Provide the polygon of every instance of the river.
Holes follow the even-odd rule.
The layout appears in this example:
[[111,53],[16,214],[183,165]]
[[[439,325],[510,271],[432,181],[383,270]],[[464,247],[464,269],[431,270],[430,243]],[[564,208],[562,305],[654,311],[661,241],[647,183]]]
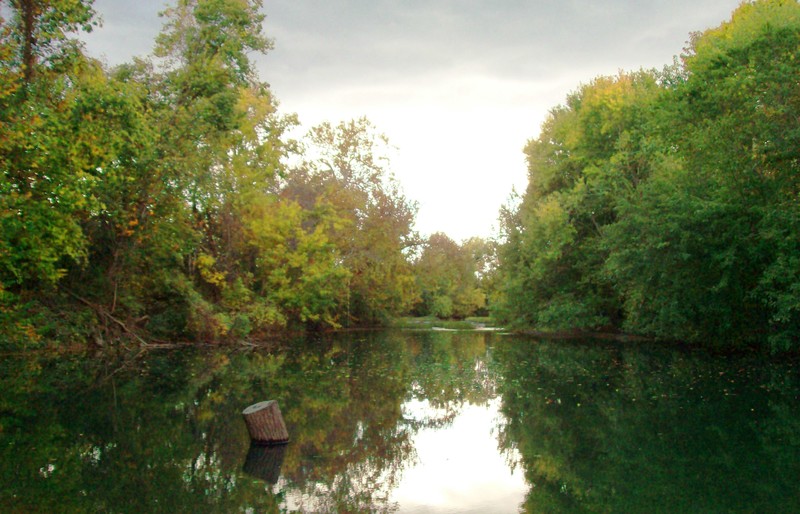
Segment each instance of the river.
[[[0,512],[393,512],[406,513],[671,512],[796,512],[800,506],[800,380],[795,361],[747,355],[723,356],[662,345],[600,341],[554,341],[488,332],[432,332],[395,330],[316,336],[295,340],[277,349],[196,347],[117,354],[7,355],[0,357]],[[248,405],[268,399],[278,400],[291,439],[288,445],[268,448],[252,446],[240,412]]]

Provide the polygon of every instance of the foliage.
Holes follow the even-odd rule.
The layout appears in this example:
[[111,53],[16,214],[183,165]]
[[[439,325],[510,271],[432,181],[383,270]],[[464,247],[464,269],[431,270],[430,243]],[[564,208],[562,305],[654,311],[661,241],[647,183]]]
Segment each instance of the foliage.
[[254,278],[259,292],[271,301],[292,321],[301,323],[319,322],[338,327],[337,309],[346,296],[350,273],[340,262],[339,252],[329,237],[330,228],[339,221],[331,218],[330,209],[320,209],[318,213],[304,209],[295,202],[288,200],[269,206],[267,211],[250,222],[252,237],[251,244],[257,249]]
[[442,233],[433,233],[423,246],[420,256],[414,263],[414,270],[421,294],[420,302],[414,308],[415,313],[422,316],[429,315],[444,319],[449,318],[462,319],[480,312],[486,305],[487,291],[481,280],[488,280],[491,272],[491,249],[489,244],[480,238],[473,238],[460,245]]
[[800,40],[800,6],[795,2],[765,0],[745,3],[722,26],[695,35],[680,62],[662,72],[640,72],[596,79],[568,97],[566,105],[553,109],[538,138],[528,143],[529,186],[518,205],[507,208],[503,217],[505,240],[500,252],[501,299],[495,313],[504,321],[547,329],[611,327],[667,339],[681,339],[716,346],[758,343],[779,351],[794,348],[800,336],[800,317],[797,276],[798,164],[798,51]]
[[567,104],[552,111],[538,138],[529,142],[526,148],[529,171],[529,185],[518,206],[509,208],[503,218],[506,241],[499,253],[502,299],[495,307],[495,313],[503,322],[518,326],[531,325],[546,329],[587,328],[600,326],[614,321],[618,316],[619,299],[611,284],[599,270],[605,255],[602,245],[604,227],[616,221],[616,209],[619,199],[631,193],[649,173],[648,141],[642,120],[657,92],[656,80],[651,72],[639,72],[596,79],[568,97]]
[[406,312],[418,296],[408,256],[409,250],[418,242],[413,227],[416,205],[405,197],[389,169],[389,143],[365,117],[336,125],[325,123],[313,128],[307,136],[305,159],[288,174],[279,194],[295,201],[306,209],[322,209],[334,221],[327,224],[326,235],[338,252],[338,265],[347,271],[346,295],[338,304],[337,320],[343,325],[384,323],[393,316]]
[[502,210],[501,244],[474,239],[458,244],[437,233],[423,243],[413,229],[416,205],[406,198],[391,172],[389,143],[366,118],[314,127],[300,144],[288,137],[297,117],[280,113],[269,87],[258,75],[252,55],[270,50],[272,42],[262,31],[262,3],[257,0],[181,0],[164,12],[165,24],[153,55],[110,69],[84,55],[77,34],[98,26],[91,0],[7,1],[0,4],[9,18],[0,28],[0,336],[6,344],[23,345],[52,340],[98,343],[150,339],[220,341],[256,339],[284,329],[376,325],[405,313],[461,318],[490,309],[503,325],[546,329],[613,329],[716,346],[759,344],[778,351],[796,348],[800,335],[800,207],[798,196],[800,6],[795,1],[763,0],[743,3],[726,23],[693,36],[681,60],[661,71],[623,72],[583,84],[549,114],[539,135],[525,146],[529,178],[527,190]]
[[[307,141],[314,149],[304,157],[297,143],[285,135],[297,122],[295,115],[281,115],[267,84],[258,77],[252,54],[267,52],[273,44],[262,32],[262,3],[257,0],[181,0],[163,13],[166,21],[152,58],[137,58],[112,70],[86,57],[73,33],[96,26],[91,2],[3,2],[12,19],[0,31],[0,229],[0,334],[7,344],[29,344],[42,340],[85,340],[103,345],[124,339],[184,339],[218,341],[258,338],[286,328],[328,327],[380,321],[406,310],[417,296],[406,250],[416,242],[412,228],[416,207],[405,198],[388,170],[382,139],[366,119],[314,128]],[[290,156],[303,165],[290,169],[284,164]],[[300,190],[315,191],[307,202]]]

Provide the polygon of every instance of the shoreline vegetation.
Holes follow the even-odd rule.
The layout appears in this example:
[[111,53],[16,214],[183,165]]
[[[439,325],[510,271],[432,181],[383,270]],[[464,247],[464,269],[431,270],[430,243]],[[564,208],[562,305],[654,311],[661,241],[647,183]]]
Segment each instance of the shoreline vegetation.
[[642,70],[597,78],[579,87],[549,114],[538,137],[529,141],[525,149],[529,174],[528,188],[502,209],[501,218],[504,242],[499,249],[499,292],[493,306],[499,324],[556,331],[608,327],[615,331],[714,348],[763,348],[773,352],[796,351],[800,340],[800,108],[800,6],[797,1],[767,0],[741,3],[726,23],[692,35],[682,54],[662,70]]
[[414,230],[417,205],[405,196],[390,167],[390,142],[365,118],[315,126],[299,141],[288,136],[299,123],[295,114],[281,112],[267,82],[258,76],[250,56],[270,51],[273,42],[261,31],[265,17],[261,0],[178,0],[163,13],[165,23],[152,54],[112,68],[84,54],[79,34],[99,28],[92,0],[0,1],[6,15],[0,34],[0,333],[3,348],[152,346],[184,341],[200,344],[252,343],[295,333],[380,326],[449,330],[504,329],[549,337],[595,334],[602,337],[670,341],[717,349],[757,348],[777,353],[798,350],[800,329],[800,5],[797,1],[763,0],[742,3],[722,25],[692,34],[682,54],[661,70],[622,72],[583,83],[549,114],[538,135],[525,145],[529,186],[501,208],[498,237],[455,242],[444,234],[421,235]]
[[469,317],[460,320],[450,319],[442,319],[431,316],[423,317],[402,317],[391,321],[388,328],[414,329],[425,330],[465,330],[470,331],[493,330],[502,330],[502,327],[496,327],[491,317]]

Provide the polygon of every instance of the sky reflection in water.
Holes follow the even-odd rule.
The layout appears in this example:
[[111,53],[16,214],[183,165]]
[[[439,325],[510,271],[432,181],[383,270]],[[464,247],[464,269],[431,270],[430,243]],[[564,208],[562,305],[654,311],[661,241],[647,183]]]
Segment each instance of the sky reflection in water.
[[[420,429],[411,439],[415,454],[401,472],[400,481],[393,490],[387,491],[390,510],[401,514],[472,513],[519,513],[528,488],[518,464],[518,454],[514,451],[500,452],[497,441],[498,425],[503,418],[499,411],[500,400],[496,398],[482,405],[464,404],[453,419],[444,426]],[[403,404],[403,418],[419,421],[434,418],[442,412],[425,400],[411,400]],[[304,509],[317,510],[314,499],[297,491],[288,490],[286,506],[289,511]]]
[[[399,504],[401,513],[436,513],[475,512],[518,513],[528,488],[521,471],[517,466],[518,456],[515,452],[499,453],[497,439],[498,426],[502,419],[499,409],[500,401],[496,398],[483,405],[465,405],[449,427],[438,429],[423,429],[412,438],[418,457],[412,468],[406,470],[396,490],[392,493],[391,498]],[[404,412],[411,416],[421,417],[429,415],[432,408],[427,401],[414,400],[404,404]]]

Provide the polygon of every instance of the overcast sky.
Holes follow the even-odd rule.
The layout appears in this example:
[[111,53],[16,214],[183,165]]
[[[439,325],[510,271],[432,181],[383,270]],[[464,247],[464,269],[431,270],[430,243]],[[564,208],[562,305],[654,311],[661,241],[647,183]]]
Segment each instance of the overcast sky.
[[[296,112],[305,127],[367,116],[397,149],[392,156],[392,169],[408,197],[420,203],[417,228],[425,235],[441,230],[457,241],[473,236],[491,237],[500,206],[514,188],[525,190],[526,172],[522,148],[527,140],[536,137],[547,113],[578,86],[598,76],[642,68],[662,68],[681,52],[691,32],[720,25],[739,4],[739,0],[331,0],[265,0],[265,34],[275,40],[275,49],[265,57],[257,56],[261,79],[270,83],[283,112]],[[149,54],[163,21],[158,15],[168,3],[158,0],[94,0],[104,25],[86,38],[90,54],[104,58],[111,65]]]

